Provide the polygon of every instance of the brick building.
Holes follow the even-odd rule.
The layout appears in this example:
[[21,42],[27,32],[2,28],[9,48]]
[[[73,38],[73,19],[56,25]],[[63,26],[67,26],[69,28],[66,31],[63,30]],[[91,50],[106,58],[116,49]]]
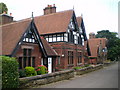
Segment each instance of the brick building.
[[[74,10],[69,10],[60,12],[56,12],[56,8],[55,5],[48,5],[44,10],[44,15],[35,17],[31,19],[32,18],[25,19],[20,21],[8,23],[1,26],[2,28],[2,55],[5,55],[14,57],[18,58],[19,66],[20,70],[21,69],[27,66],[31,66],[35,67],[40,64],[45,65],[50,73],[54,71],[55,71],[56,67],[59,69],[64,69],[73,68],[71,67],[82,65],[88,62],[87,55],[88,57],[87,50],[84,45],[84,41],[86,41],[87,40],[83,19],[82,17],[76,17]],[[1,15],[4,16],[4,15],[5,14]]]
[[89,47],[91,52],[91,56],[89,56],[90,60],[90,63],[94,63],[95,64],[99,63],[103,63],[103,61],[107,59],[107,46],[106,48],[107,44],[107,39],[105,38],[95,38],[95,33],[91,32],[89,35],[88,44],[89,42]]

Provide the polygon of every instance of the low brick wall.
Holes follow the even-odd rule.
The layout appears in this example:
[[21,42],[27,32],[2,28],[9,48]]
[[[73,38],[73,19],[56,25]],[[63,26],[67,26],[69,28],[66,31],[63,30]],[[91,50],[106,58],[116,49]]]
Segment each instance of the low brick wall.
[[103,65],[102,64],[98,64],[100,65],[92,66],[88,67],[77,70],[75,72],[76,75],[82,75],[86,73],[90,72],[103,68]]
[[74,70],[72,69],[69,70],[61,71],[48,74],[40,75],[29,77],[20,78],[19,81],[20,79],[20,88],[28,88],[40,85],[48,84],[49,83],[56,82],[62,80],[66,80],[74,77]]
[[20,88],[26,88],[37,87],[37,86],[51,83],[63,80],[67,80],[74,77],[76,75],[80,75],[93,71],[103,68],[103,64],[99,64],[99,65],[92,66],[83,68],[78,70],[68,69],[70,70],[61,71],[48,74],[40,75],[29,77],[20,78],[19,81],[20,79]]

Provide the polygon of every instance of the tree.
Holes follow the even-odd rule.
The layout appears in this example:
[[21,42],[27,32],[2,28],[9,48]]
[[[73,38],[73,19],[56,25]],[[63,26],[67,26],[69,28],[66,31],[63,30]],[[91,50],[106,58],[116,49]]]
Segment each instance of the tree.
[[117,36],[116,38],[117,33],[115,32],[111,32],[108,30],[101,30],[103,31],[98,31],[96,37],[97,38],[107,38],[108,42],[107,44],[108,52],[108,59],[113,60],[118,60],[120,57],[120,40]]
[[7,8],[6,4],[5,4],[1,2],[0,5],[0,14],[3,14],[1,13],[6,12],[7,13],[8,12],[8,8]]

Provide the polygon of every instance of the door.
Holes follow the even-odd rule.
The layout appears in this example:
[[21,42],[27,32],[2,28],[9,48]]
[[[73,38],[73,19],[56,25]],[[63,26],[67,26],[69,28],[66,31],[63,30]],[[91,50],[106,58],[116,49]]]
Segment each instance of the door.
[[50,57],[48,57],[48,70],[49,72],[47,73],[52,73],[52,58]]
[[48,59],[47,58],[43,58],[43,65],[47,67],[48,69]]

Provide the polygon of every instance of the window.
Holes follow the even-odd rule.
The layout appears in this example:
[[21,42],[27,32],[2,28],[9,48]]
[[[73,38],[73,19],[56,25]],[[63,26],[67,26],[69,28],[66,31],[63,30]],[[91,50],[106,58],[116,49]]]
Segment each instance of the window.
[[57,39],[55,34],[54,36],[53,34],[53,42],[54,42],[58,41],[55,39]]
[[35,57],[32,57],[32,65],[30,66],[35,67]]
[[61,35],[59,33],[57,36],[57,41],[61,41]]
[[31,66],[31,57],[28,57],[28,66]]
[[61,34],[61,41],[63,41],[63,35],[65,34]]
[[49,42],[55,42],[64,41],[64,37],[62,36],[65,34],[56,34],[52,35],[48,35],[43,37]]
[[46,40],[48,41],[49,40],[47,36]]
[[68,51],[68,64],[73,64],[73,51]]
[[37,39],[35,38],[35,34],[30,31],[29,31],[27,35],[26,36],[26,32],[24,35],[25,39],[24,37],[23,41],[29,43],[27,42],[32,43],[37,43]]
[[28,49],[28,56],[31,56],[31,53],[32,49]]
[[23,56],[26,56],[27,54],[27,49],[23,49]]
[[19,68],[21,69],[26,67],[27,66],[31,66],[35,67],[35,57],[32,56],[32,49],[28,49],[26,48],[24,49],[23,50],[23,56],[21,57],[19,57]]
[[66,32],[64,35],[64,41],[66,41],[67,43],[68,39],[68,34]]
[[52,42],[52,35],[49,35],[49,42]]
[[68,33],[68,42],[70,42],[74,43],[74,38],[73,31],[71,29]]
[[78,63],[77,61],[78,64],[82,63],[82,53],[80,52],[78,52],[78,57],[77,55],[78,59]]
[[76,33],[74,36],[74,43],[77,44],[78,44],[78,38]]
[[28,42],[28,38],[27,37],[25,41]]

